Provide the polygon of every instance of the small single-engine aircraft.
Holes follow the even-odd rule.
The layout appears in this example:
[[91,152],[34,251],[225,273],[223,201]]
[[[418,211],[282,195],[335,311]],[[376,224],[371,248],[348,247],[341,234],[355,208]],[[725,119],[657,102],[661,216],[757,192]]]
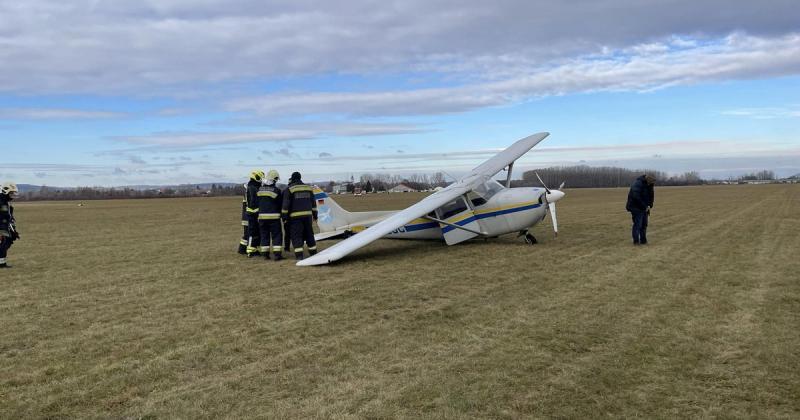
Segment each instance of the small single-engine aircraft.
[[[560,188],[551,190],[539,179],[544,188],[534,188],[528,187],[510,188],[511,173],[514,162],[549,135],[549,133],[539,133],[520,140],[474,169],[468,174],[452,184],[434,193],[404,210],[397,211],[347,212],[321,190],[315,187],[315,198],[318,204],[318,225],[321,232],[315,236],[318,240],[342,237],[348,238],[315,255],[297,262],[298,266],[320,265],[333,262],[382,237],[402,239],[444,239],[447,245],[453,245],[476,237],[489,238],[511,233],[519,233],[530,244],[536,243],[535,237],[528,232],[530,228],[545,218],[548,207],[551,215],[554,231],[557,235],[556,202],[565,196]],[[494,180],[493,176],[507,167],[506,187]]]

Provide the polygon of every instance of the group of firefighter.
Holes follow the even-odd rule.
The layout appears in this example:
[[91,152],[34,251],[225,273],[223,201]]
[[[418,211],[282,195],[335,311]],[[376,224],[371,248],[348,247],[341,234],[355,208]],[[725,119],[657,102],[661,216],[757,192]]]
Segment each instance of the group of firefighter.
[[314,255],[317,251],[312,222],[317,220],[317,208],[312,186],[303,183],[299,172],[292,173],[287,188],[281,189],[278,185],[279,173],[274,169],[265,174],[260,170],[253,170],[246,186],[242,206],[242,217],[243,233],[238,252],[249,257],[263,256],[265,259],[282,260],[284,248],[287,252],[292,249],[297,260],[302,260],[304,256],[304,245],[310,255]]

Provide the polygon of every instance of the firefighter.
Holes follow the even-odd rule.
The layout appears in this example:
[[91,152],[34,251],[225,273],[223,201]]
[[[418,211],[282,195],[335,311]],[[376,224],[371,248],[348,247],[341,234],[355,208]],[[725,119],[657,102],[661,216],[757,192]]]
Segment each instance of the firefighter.
[[288,221],[290,236],[295,255],[297,260],[303,260],[303,244],[305,241],[310,255],[316,254],[316,244],[313,231],[312,220],[317,220],[317,210],[312,187],[303,183],[299,172],[294,172],[291,176],[290,181],[287,188],[284,192],[281,216]]
[[14,241],[21,237],[17,231],[11,201],[16,198],[18,191],[16,184],[12,183],[4,183],[0,189],[0,269],[12,267],[6,263],[7,253]]
[[276,185],[279,178],[279,173],[274,169],[269,171],[266,177],[266,183],[258,190],[258,206],[259,210],[258,219],[261,240],[259,251],[264,255],[265,259],[270,259],[270,250],[272,251],[274,260],[278,261],[283,259],[282,251],[283,245],[283,228],[281,219],[282,197],[282,190]]
[[243,234],[239,244],[238,253],[242,255],[246,255],[246,251],[249,238],[249,229],[248,224],[249,224],[246,210],[247,206],[247,197],[246,192],[247,188],[247,184],[243,184],[245,193],[244,193],[242,198],[241,213],[241,224],[243,228]]
[[255,170],[250,173],[250,178],[246,186],[245,197],[246,201],[245,206],[245,210],[248,222],[248,242],[246,248],[247,257],[259,256],[260,235],[258,221],[258,215],[259,211],[258,204],[258,193],[265,175],[263,171]]

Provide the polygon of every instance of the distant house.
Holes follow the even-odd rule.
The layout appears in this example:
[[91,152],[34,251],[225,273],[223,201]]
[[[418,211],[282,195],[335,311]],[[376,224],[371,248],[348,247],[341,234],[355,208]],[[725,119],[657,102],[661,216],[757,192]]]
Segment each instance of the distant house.
[[343,194],[347,192],[347,190],[348,184],[335,184],[332,189],[332,193],[335,194]]
[[770,179],[768,180],[741,180],[740,179],[739,184],[772,184],[777,182],[777,181]]
[[389,189],[388,192],[392,193],[397,192],[415,192],[419,191],[409,186],[404,183],[401,183]]

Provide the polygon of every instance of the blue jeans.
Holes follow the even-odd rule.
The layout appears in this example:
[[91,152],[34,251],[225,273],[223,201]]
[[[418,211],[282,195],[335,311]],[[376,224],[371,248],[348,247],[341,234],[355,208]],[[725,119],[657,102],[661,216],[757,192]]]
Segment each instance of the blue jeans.
[[633,223],[632,230],[632,236],[634,244],[647,244],[646,232],[648,223],[648,215],[646,211],[631,211],[632,219]]

